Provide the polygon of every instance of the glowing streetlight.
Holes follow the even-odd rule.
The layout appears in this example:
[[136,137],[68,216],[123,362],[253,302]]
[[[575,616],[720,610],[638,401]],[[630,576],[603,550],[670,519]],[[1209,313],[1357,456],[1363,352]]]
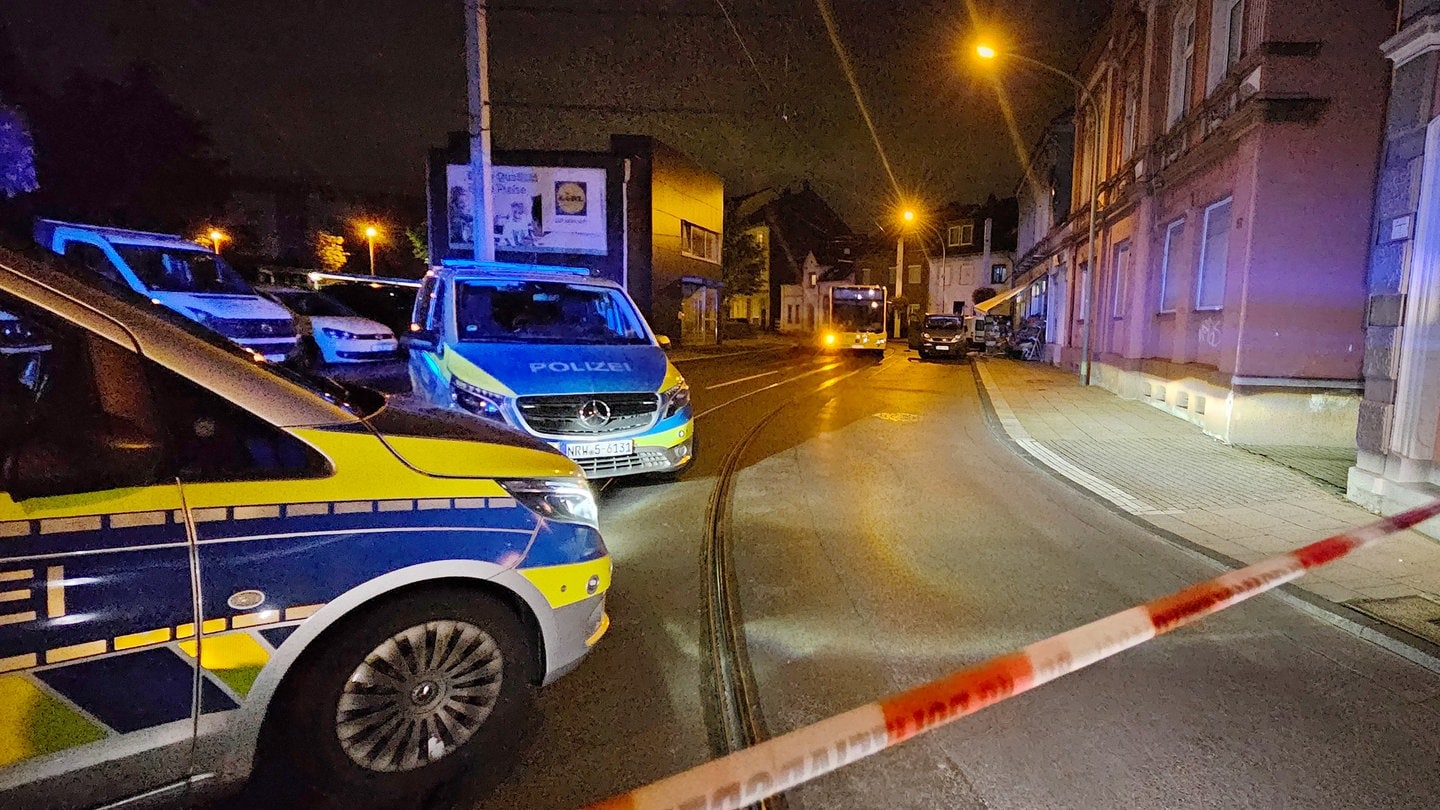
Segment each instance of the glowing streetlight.
[[224,240],[228,239],[227,235],[218,229],[212,228],[208,233],[208,237],[212,243],[212,251],[217,254],[220,252],[220,243]]
[[365,226],[363,232],[368,242],[370,275],[375,276],[375,240],[380,234],[379,230],[373,223]]
[[[916,215],[913,209],[906,208],[902,211],[901,218],[902,222],[900,231],[897,237],[895,288],[895,301],[903,298],[903,286],[905,226],[915,221]],[[893,325],[893,337],[899,340],[901,329],[901,314],[898,305],[894,308]]]
[[[1076,88],[1079,94],[1078,106],[1083,109],[1088,118],[1087,125],[1092,140],[1091,159],[1088,187],[1089,191],[1088,282],[1085,286],[1085,327],[1082,334],[1082,356],[1080,366],[1080,384],[1090,385],[1093,347],[1092,336],[1098,308],[1098,269],[1096,265],[1096,216],[1097,212],[1100,136],[1098,113],[1089,88],[1076,76],[1042,61],[1006,50],[1002,55],[1045,71],[1064,80]],[[1002,54],[990,45],[981,44],[976,47],[977,56],[986,60],[993,60]]]

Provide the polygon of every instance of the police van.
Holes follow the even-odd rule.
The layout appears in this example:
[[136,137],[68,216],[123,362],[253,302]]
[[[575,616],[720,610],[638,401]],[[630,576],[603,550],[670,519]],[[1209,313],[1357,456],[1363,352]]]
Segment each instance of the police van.
[[179,236],[42,219],[35,223],[35,239],[39,244],[109,282],[121,284],[151,300],[201,324],[272,361],[282,361],[297,353],[299,335],[289,311],[260,295],[219,255]]
[[654,335],[623,287],[578,268],[466,262],[443,265],[427,274],[417,296],[408,344],[413,391],[427,402],[514,427],[555,446],[578,463],[592,479],[646,473],[677,474],[692,463],[696,448],[689,386],[663,351],[669,340]]
[[202,797],[253,776],[296,793],[283,804],[368,806],[445,797],[513,745],[532,685],[549,683],[576,666],[606,631],[611,561],[597,526],[596,503],[577,465],[541,442],[479,420],[442,412],[403,412],[374,392],[344,388],[274,366],[159,307],[0,248],[0,713],[0,807],[63,807]]

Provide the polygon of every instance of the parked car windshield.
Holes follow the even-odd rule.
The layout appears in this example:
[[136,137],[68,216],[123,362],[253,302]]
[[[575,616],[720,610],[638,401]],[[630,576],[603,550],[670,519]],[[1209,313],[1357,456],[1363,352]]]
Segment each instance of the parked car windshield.
[[231,295],[254,295],[253,288],[217,254],[195,249],[172,248],[149,245],[135,245],[119,244],[115,248],[148,289],[155,291]]
[[953,316],[926,316],[924,323],[924,328],[932,330],[959,330],[962,325],[960,318]]
[[270,290],[266,293],[291,311],[303,316],[340,317],[359,317],[356,312],[321,292],[302,290]]
[[620,291],[605,287],[564,282],[463,280],[457,282],[457,332],[461,342],[493,342],[618,345],[647,344],[650,340],[634,308]]

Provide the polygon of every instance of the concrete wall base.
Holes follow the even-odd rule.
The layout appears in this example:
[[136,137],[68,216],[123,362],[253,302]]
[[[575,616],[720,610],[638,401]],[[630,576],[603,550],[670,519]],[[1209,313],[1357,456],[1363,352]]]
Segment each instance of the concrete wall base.
[[[1423,482],[1401,482],[1388,479],[1382,475],[1357,465],[1349,470],[1347,485],[1347,497],[1360,506],[1383,516],[1389,516],[1440,499],[1440,486]],[[1432,520],[1416,528],[1417,532],[1440,541],[1440,522]]]
[[1246,445],[1293,445],[1319,447],[1354,447],[1360,400],[1358,392],[1332,389],[1234,388],[1216,384],[1203,375],[1164,377],[1097,362],[1092,371],[1092,383],[1113,392],[1123,398],[1141,401],[1200,427],[1206,433],[1228,443]]

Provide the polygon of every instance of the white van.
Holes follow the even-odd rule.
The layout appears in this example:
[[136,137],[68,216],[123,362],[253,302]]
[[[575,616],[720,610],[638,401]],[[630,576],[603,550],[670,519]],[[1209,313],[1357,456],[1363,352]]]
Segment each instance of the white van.
[[289,312],[279,305],[260,296],[220,255],[178,236],[41,219],[35,225],[35,240],[42,246],[112,282],[121,284],[149,298],[153,303],[167,307],[276,363],[293,356],[297,348],[297,329]]

